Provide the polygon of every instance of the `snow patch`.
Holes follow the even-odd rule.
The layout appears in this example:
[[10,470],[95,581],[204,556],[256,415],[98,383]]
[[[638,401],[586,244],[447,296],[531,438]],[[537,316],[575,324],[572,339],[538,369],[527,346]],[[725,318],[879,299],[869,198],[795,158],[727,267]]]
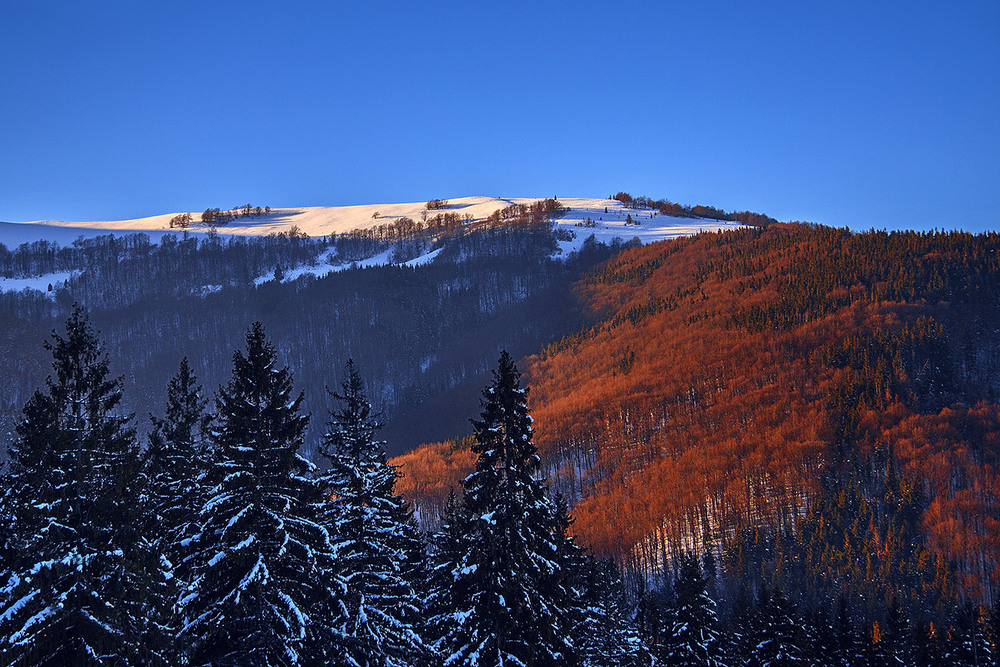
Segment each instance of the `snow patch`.
[[558,257],[564,257],[581,249],[588,238],[592,236],[597,243],[609,244],[616,239],[627,241],[635,239],[644,244],[696,234],[703,231],[718,231],[743,227],[739,222],[662,215],[656,210],[629,207],[617,200],[603,199],[579,199],[571,198],[558,201],[569,209],[557,219],[556,227],[559,247]]
[[[72,272],[67,271],[45,274],[33,277],[17,278],[0,278],[0,292],[18,292],[26,290],[33,290],[43,292],[47,292],[54,297],[55,291],[76,275]],[[49,291],[50,285],[52,289]]]
[[428,264],[434,261],[434,260],[443,249],[443,247],[432,251],[426,254],[410,260],[404,263],[405,266],[412,267],[420,266]]

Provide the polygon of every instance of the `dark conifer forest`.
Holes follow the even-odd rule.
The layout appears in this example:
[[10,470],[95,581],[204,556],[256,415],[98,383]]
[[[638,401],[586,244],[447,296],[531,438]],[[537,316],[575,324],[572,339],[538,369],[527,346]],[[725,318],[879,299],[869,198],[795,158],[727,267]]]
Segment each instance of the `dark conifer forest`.
[[[556,203],[549,199],[535,207],[512,208],[474,228],[447,214],[323,240],[288,234],[259,239],[104,237],[65,248],[42,243],[0,252],[0,271],[9,276],[63,272],[71,277],[48,292],[0,293],[5,466],[0,509],[0,665],[126,665],[565,666],[1000,665],[1000,238],[996,234],[851,232],[741,213],[756,226],[641,246],[585,244],[579,255],[554,259]],[[331,254],[358,260],[383,251],[414,257],[439,247],[438,261],[419,267],[348,268],[321,278],[288,275]],[[629,197],[634,206],[663,210],[677,204]]]

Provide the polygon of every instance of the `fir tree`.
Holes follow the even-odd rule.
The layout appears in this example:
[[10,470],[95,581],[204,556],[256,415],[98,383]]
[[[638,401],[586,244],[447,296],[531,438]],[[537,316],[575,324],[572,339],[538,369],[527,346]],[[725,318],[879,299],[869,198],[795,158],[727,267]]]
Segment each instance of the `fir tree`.
[[613,561],[588,559],[584,569],[582,599],[585,604],[581,620],[573,632],[583,667],[646,667],[652,664],[652,657],[644,645],[638,632],[629,621],[630,609],[618,572]]
[[985,628],[991,657],[995,664],[1000,664],[1000,596],[994,599],[989,611],[988,621]]
[[668,613],[671,624],[666,643],[666,664],[682,667],[693,667],[697,666],[714,667],[720,665],[721,640],[718,632],[714,601],[707,594],[707,580],[703,575],[697,556],[690,554],[682,556],[680,570],[673,586],[674,592],[673,602]]
[[637,666],[650,664],[652,658],[643,645],[638,633],[629,622],[629,611],[623,588],[616,569],[611,561],[596,562],[576,543],[569,531],[572,521],[565,498],[557,493],[554,502],[553,535],[559,574],[549,582],[551,596],[566,598],[563,608],[563,619],[572,629],[572,639],[583,665],[587,667],[622,666]]
[[738,585],[731,609],[731,615],[729,619],[729,631],[725,637],[725,654],[731,656],[740,656],[747,659],[755,645],[759,615],[756,601],[747,587],[745,579],[738,579]]
[[151,416],[152,428],[146,453],[144,471],[148,481],[145,499],[149,519],[155,527],[153,543],[172,576],[181,576],[185,569],[181,560],[188,554],[184,546],[197,531],[195,520],[204,500],[202,476],[206,469],[207,444],[204,439],[212,416],[205,412],[207,401],[202,395],[200,387],[186,357],[181,361],[178,373],[168,382],[166,414],[162,419]]
[[154,664],[162,661],[163,639],[147,619],[160,605],[151,595],[156,562],[139,530],[139,449],[129,417],[118,412],[122,396],[122,379],[109,377],[109,362],[83,310],[76,306],[66,323],[65,338],[54,332],[44,347],[52,353],[54,376],[46,379],[46,391],[36,391],[24,407],[15,442],[9,451],[11,469],[6,481],[5,505],[12,521],[9,536],[10,573],[3,594],[0,628],[4,665]]
[[835,643],[834,632],[827,608],[824,604],[819,604],[815,609],[806,614],[805,619],[806,650],[805,657],[808,664],[817,667],[835,667],[836,661],[832,651]]
[[988,619],[984,609],[967,601],[958,607],[953,615],[952,621],[944,657],[946,664],[962,667],[971,667],[990,663],[992,658],[988,640],[987,631]]
[[944,657],[946,650],[944,639],[936,625],[932,622],[928,623],[918,622],[913,626],[913,632],[915,663],[924,667],[942,667],[947,664]]
[[714,552],[710,533],[706,530],[703,535],[702,546],[703,544],[702,569],[707,585],[707,590],[712,594],[718,575],[718,563]]
[[839,667],[852,667],[857,660],[857,642],[846,597],[840,594],[837,605],[837,613],[834,625],[834,644],[832,653],[835,665]]
[[348,360],[340,392],[332,394],[341,406],[332,415],[319,452],[329,461],[329,470],[316,480],[323,496],[331,499],[321,507],[324,522],[336,536],[337,569],[347,585],[348,633],[357,652],[351,658],[361,666],[406,666],[423,664],[430,660],[432,653],[422,639],[421,601],[415,590],[418,580],[425,580],[423,547],[407,503],[394,493],[396,470],[388,465],[382,442],[375,439],[379,426],[365,393],[364,383],[353,362]]
[[886,621],[884,626],[881,630],[881,640],[882,646],[881,650],[887,658],[885,664],[891,667],[913,664],[912,653],[910,649],[908,631],[909,623],[905,612],[896,595],[891,595],[886,612]]
[[890,646],[886,643],[882,624],[874,620],[869,630],[864,633],[860,650],[854,664],[860,667],[880,667],[899,664],[890,651]]
[[440,528],[431,537],[430,544],[429,573],[427,603],[426,636],[433,639],[439,639],[451,632],[453,625],[451,590],[454,580],[454,566],[463,558],[466,546],[463,531],[468,520],[464,513],[464,506],[457,501],[453,488],[449,493],[444,509],[440,516]]
[[207,477],[210,492],[199,513],[200,535],[191,558],[195,576],[188,595],[182,600],[185,623],[180,637],[192,647],[191,660],[194,664],[297,665],[311,662],[325,651],[344,653],[337,619],[326,616],[343,593],[343,583],[330,575],[332,546],[327,530],[314,520],[317,491],[307,475],[312,465],[298,454],[309,417],[300,413],[301,394],[293,397],[290,370],[277,367],[276,353],[258,321],[247,335],[247,353],[235,352],[232,380],[217,393],[217,429],[212,435],[214,455]]
[[[583,623],[588,611],[588,604],[585,599],[587,586],[586,578],[588,567],[586,554],[570,533],[572,523],[567,502],[561,493],[557,493],[553,501],[552,540],[555,546],[556,576],[547,581],[549,588],[544,594],[564,599],[563,612],[564,621],[572,628],[577,628]],[[579,633],[574,632],[574,637],[580,637]]]
[[492,384],[483,391],[481,420],[474,420],[476,469],[464,482],[465,492],[455,561],[444,566],[449,572],[450,580],[437,599],[445,598],[448,618],[436,618],[437,626],[446,628],[437,645],[448,665],[567,665],[577,663],[566,612],[568,592],[559,583],[561,577],[558,547],[553,538],[556,530],[555,509],[545,494],[546,483],[538,477],[540,463],[532,437],[531,420],[526,408],[526,390],[521,387],[520,375],[508,353],[502,352]]
[[805,664],[803,653],[802,638],[794,605],[777,589],[772,592],[763,589],[758,602],[758,613],[756,625],[756,645],[751,650],[748,663],[749,667],[791,667]]
[[[168,383],[166,415],[163,419],[150,416],[152,427],[144,461],[145,492],[143,499],[143,510],[149,542],[159,561],[162,578],[150,581],[163,605],[157,612],[156,617],[170,635],[175,637],[179,629],[176,605],[178,595],[190,581],[190,566],[185,560],[190,551],[189,544],[197,531],[196,518],[204,499],[205,447],[203,437],[212,416],[205,414],[206,401],[185,356],[177,373]],[[173,654],[174,661],[181,659],[179,655]]]

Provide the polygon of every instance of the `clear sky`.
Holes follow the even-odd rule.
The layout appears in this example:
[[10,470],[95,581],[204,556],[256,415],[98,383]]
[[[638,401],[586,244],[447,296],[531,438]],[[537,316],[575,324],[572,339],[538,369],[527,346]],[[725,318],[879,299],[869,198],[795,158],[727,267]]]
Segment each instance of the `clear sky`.
[[620,190],[683,203],[762,211],[783,220],[806,220],[855,228],[961,228],[977,231],[1000,226],[1000,2],[639,2],[252,2],[63,2],[5,1],[0,22],[0,221],[118,219],[250,202],[274,207],[415,201],[471,195],[604,197]]

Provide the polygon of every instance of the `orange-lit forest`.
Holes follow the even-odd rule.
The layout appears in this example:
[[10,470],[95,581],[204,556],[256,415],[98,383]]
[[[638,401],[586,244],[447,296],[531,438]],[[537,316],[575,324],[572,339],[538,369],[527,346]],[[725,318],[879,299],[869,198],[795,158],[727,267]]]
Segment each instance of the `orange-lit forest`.
[[[595,324],[525,360],[537,440],[552,485],[573,503],[574,531],[596,554],[614,556],[627,570],[657,576],[684,551],[712,552],[730,581],[781,586],[807,600],[846,595],[873,614],[893,596],[915,608],[944,610],[959,597],[988,602],[1000,591],[1000,405],[1000,236],[995,234],[851,232],[809,225],[773,224],[766,227],[692,237],[628,250],[588,275],[576,288]],[[421,448],[395,461],[405,472],[400,487],[426,515],[433,514],[471,466],[471,456],[459,442]]]

